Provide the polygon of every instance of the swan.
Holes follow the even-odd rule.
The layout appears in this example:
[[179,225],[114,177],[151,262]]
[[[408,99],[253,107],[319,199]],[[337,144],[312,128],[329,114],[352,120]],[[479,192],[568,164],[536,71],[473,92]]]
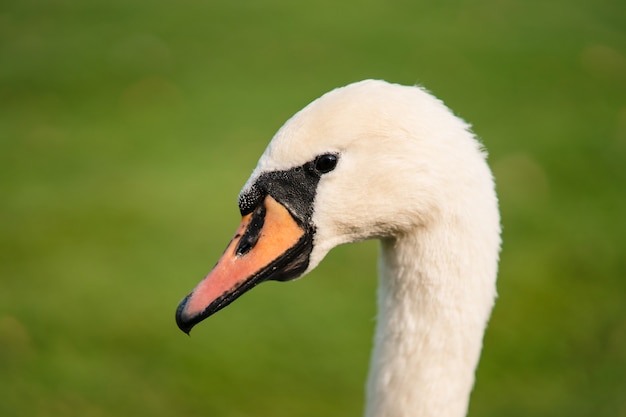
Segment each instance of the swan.
[[275,134],[239,195],[238,204],[243,220],[213,270],[181,301],[176,312],[177,325],[185,332],[265,280],[289,281],[310,272],[337,245],[374,238],[380,241],[377,323],[366,391],[365,417],[454,417],[466,415],[484,333],[496,296],[496,278],[501,241],[499,209],[492,174],[486,162],[486,153],[465,122],[453,114],[442,102],[420,87],[397,85],[378,80],[364,80],[328,92],[291,117]]

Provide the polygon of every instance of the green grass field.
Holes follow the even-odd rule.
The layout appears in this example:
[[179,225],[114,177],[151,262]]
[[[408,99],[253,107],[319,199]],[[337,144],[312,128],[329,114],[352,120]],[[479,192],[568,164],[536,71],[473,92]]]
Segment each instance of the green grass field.
[[626,12],[619,0],[381,2],[196,1],[9,0],[0,5],[0,416],[61,417],[186,416],[253,417],[360,416],[375,314],[376,242],[337,248],[309,277],[290,283],[266,283],[198,327],[189,339],[178,330],[173,319],[177,303],[215,263],[239,223],[236,196],[274,132],[293,113],[327,90],[364,78],[380,78],[404,84],[423,84],[473,125],[487,147],[498,184],[504,227],[498,301],[487,333],[469,416],[626,417]]

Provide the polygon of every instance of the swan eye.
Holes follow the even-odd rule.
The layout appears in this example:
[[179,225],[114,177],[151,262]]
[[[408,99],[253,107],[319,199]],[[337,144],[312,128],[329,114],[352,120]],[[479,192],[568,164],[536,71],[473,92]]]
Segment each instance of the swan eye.
[[315,163],[315,168],[318,172],[323,174],[327,173],[331,171],[336,167],[338,159],[336,154],[324,154],[316,158]]

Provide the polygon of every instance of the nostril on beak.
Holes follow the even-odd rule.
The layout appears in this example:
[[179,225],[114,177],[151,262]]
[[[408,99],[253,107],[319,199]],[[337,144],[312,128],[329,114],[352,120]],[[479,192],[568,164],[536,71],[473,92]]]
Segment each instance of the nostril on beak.
[[264,205],[260,205],[253,214],[251,221],[240,240],[235,251],[237,256],[242,256],[248,253],[256,244],[259,239],[264,224],[266,211]]

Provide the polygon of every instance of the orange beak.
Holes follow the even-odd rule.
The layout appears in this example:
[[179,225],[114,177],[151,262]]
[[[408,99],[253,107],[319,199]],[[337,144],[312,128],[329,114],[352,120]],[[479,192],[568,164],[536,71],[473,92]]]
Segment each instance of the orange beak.
[[176,314],[176,320],[180,329],[188,333],[194,325],[226,306],[251,288],[267,280],[289,280],[301,275],[308,266],[308,257],[312,248],[312,233],[298,223],[284,206],[268,195],[260,205],[252,212],[243,216],[241,223],[229,245],[213,269],[179,305]]

